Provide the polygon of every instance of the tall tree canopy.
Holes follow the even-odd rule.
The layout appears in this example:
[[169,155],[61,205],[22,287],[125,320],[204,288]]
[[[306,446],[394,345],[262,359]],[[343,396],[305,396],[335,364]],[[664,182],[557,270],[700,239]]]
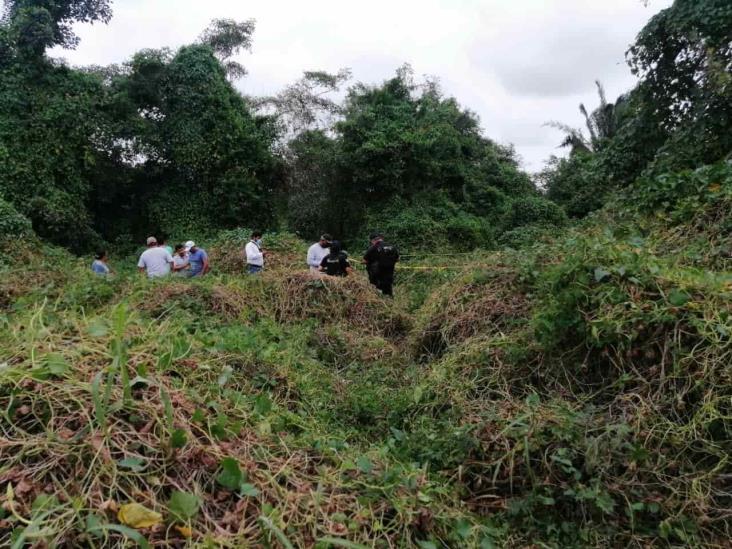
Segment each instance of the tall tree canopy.
[[602,205],[604,196],[631,183],[644,172],[657,173],[697,167],[732,155],[732,4],[727,0],[675,0],[671,6],[654,16],[641,31],[627,54],[631,69],[640,79],[639,84],[625,97],[610,139],[604,140],[601,148],[585,146],[582,157],[554,161],[542,175],[550,196],[575,215],[581,216]]
[[75,249],[89,248],[104,239],[134,238],[151,231],[179,232],[188,228],[203,229],[272,222],[279,163],[271,151],[276,134],[270,118],[256,116],[245,99],[227,81],[228,57],[249,45],[254,22],[215,21],[199,42],[173,53],[167,50],[144,50],[122,66],[77,70],[46,58],[45,51],[51,45],[73,46],[76,42],[70,27],[73,22],[107,21],[111,14],[108,1],[69,2],[20,0],[7,3],[0,29],[0,113],[0,171],[3,175],[0,196],[12,202],[20,213],[27,215],[40,235]]

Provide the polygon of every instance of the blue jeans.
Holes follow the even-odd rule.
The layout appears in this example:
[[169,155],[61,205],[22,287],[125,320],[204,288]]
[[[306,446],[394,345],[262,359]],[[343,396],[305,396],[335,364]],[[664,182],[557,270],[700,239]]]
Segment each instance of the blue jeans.
[[256,265],[248,264],[247,266],[247,270],[248,274],[252,274],[255,275],[261,273],[264,267]]

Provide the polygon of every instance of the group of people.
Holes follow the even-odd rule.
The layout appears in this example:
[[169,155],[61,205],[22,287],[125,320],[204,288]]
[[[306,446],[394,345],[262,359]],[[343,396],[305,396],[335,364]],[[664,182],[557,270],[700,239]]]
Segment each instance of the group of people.
[[[209,258],[207,252],[193,241],[177,245],[173,248],[166,244],[165,239],[149,236],[146,241],[147,249],[141,254],[137,266],[139,271],[152,279],[164,277],[171,275],[192,278],[205,276],[210,270]],[[385,295],[393,296],[394,268],[399,259],[399,253],[396,247],[385,242],[383,235],[374,232],[370,237],[370,245],[363,258],[363,262],[366,266],[370,282]],[[340,242],[327,234],[323,234],[320,239],[308,249],[306,261],[311,273],[320,276],[346,277],[353,272],[353,268]],[[262,272],[267,252],[263,249],[262,232],[254,231],[244,249],[244,256],[247,274],[256,275]],[[111,275],[107,251],[103,250],[96,253],[91,268],[94,273],[103,276]]]
[[[363,258],[363,262],[366,266],[370,282],[385,295],[393,296],[394,271],[396,264],[399,260],[399,253],[396,247],[385,242],[383,234],[373,232],[370,236],[370,245]],[[324,274],[330,276],[348,276],[353,270],[347,255],[340,242],[332,239],[331,235],[325,234],[307,250],[307,264],[312,274]]]
[[171,274],[184,277],[201,277],[211,271],[207,252],[193,241],[188,241],[184,244],[177,244],[174,250],[162,240],[158,241],[157,237],[151,236],[147,238],[147,249],[141,254],[137,266],[139,271],[146,274],[150,278],[158,278],[165,277]]

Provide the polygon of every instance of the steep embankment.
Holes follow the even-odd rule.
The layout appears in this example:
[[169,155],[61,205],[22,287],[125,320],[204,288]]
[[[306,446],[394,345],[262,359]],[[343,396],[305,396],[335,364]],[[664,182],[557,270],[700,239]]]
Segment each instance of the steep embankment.
[[414,271],[403,277],[397,302],[382,300],[363,279],[317,281],[299,273],[302,244],[286,238],[274,240],[273,269],[259,280],[238,275],[237,234],[228,234],[209,247],[219,272],[207,280],[152,283],[124,275],[108,282],[93,278],[78,261],[57,250],[30,247],[4,268],[0,282],[0,408],[3,414],[0,443],[1,541],[123,546],[127,537],[142,543],[183,543],[187,538],[199,545],[390,546],[604,546],[666,544],[724,546],[729,538],[732,371],[732,275],[730,271],[732,183],[729,166],[679,176],[671,190],[667,179],[646,183],[627,205],[619,204],[551,243],[481,257],[454,276]]

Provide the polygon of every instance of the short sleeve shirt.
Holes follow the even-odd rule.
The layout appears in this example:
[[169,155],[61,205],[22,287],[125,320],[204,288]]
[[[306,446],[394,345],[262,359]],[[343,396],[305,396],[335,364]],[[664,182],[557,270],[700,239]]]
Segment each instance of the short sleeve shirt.
[[190,264],[191,269],[190,270],[191,276],[197,276],[201,274],[203,270],[204,261],[208,258],[207,252],[199,247],[196,251],[189,254],[188,261]]
[[138,263],[138,267],[145,269],[149,278],[155,278],[167,276],[170,272],[171,266],[173,262],[173,258],[164,248],[158,247],[148,248],[141,256]]
[[92,264],[91,268],[93,272],[99,275],[105,275],[109,274],[109,267],[103,262],[99,260],[94,260]]
[[325,271],[326,274],[330,276],[346,276],[348,267],[350,266],[347,257],[347,253],[341,252],[334,256],[333,254],[329,254],[322,260],[321,265]]

